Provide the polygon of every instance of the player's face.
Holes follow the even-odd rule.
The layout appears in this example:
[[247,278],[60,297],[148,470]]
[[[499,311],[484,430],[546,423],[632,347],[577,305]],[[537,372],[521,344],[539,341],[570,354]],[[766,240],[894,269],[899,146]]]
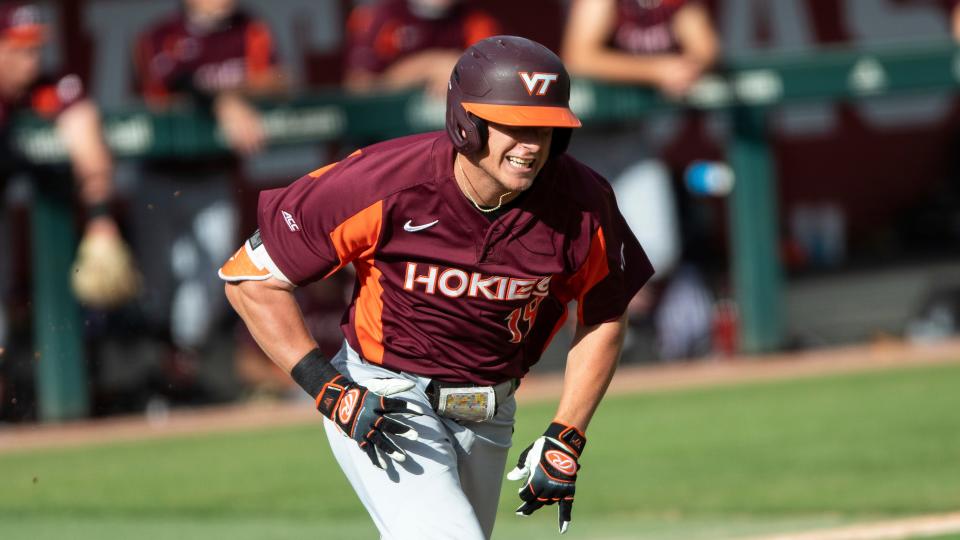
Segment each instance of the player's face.
[[0,86],[4,93],[13,96],[21,94],[39,76],[41,65],[41,58],[42,46],[22,46],[11,43],[5,40],[0,40]]
[[236,7],[236,0],[185,0],[186,7],[191,16],[207,21],[215,22],[224,19],[232,14]]
[[526,127],[508,126],[490,122],[488,126],[489,137],[485,155],[477,162],[480,168],[506,191],[520,192],[529,188],[547,160],[553,132],[552,127]]

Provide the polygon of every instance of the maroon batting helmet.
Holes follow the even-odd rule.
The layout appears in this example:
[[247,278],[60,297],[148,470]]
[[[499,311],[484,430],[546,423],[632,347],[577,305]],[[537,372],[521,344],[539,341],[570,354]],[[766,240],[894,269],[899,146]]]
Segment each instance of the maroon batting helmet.
[[474,154],[485,146],[487,136],[486,121],[512,126],[555,127],[551,154],[559,154],[565,151],[569,143],[571,128],[581,127],[581,123],[569,108],[570,78],[559,57],[544,46],[525,38],[514,36],[494,36],[475,43],[462,54],[452,72],[447,94],[446,129],[456,149],[466,155]]

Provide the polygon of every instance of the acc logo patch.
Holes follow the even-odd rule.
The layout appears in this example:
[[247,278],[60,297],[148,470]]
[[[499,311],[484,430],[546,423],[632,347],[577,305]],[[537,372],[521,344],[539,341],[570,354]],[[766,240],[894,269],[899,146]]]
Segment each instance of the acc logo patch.
[[349,422],[359,401],[360,390],[355,388],[344,395],[338,410],[338,418],[342,424],[346,424]]
[[573,476],[577,471],[576,461],[569,455],[563,452],[555,450],[547,450],[544,455],[548,463],[549,463],[560,472],[569,476]]
[[291,232],[296,232],[300,230],[300,226],[296,222],[293,216],[287,211],[281,210],[281,213],[288,227]]

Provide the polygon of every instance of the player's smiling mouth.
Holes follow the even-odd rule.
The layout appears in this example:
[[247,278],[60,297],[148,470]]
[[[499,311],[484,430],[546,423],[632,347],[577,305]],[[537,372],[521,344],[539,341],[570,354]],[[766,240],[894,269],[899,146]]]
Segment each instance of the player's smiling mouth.
[[531,169],[536,160],[535,158],[521,158],[513,156],[506,156],[506,161],[513,167],[522,169],[527,170]]

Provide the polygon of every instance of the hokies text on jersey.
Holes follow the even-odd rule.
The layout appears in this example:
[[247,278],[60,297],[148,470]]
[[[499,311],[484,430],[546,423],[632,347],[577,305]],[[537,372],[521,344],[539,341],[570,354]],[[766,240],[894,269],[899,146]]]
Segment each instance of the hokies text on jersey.
[[550,276],[535,278],[518,278],[505,276],[487,275],[476,272],[468,272],[455,268],[444,268],[434,265],[420,265],[408,262],[406,268],[403,288],[408,291],[422,290],[426,293],[432,295],[438,292],[448,297],[457,298],[464,296],[473,297],[480,297],[490,300],[505,301],[522,300],[532,297],[544,297],[549,294]]

